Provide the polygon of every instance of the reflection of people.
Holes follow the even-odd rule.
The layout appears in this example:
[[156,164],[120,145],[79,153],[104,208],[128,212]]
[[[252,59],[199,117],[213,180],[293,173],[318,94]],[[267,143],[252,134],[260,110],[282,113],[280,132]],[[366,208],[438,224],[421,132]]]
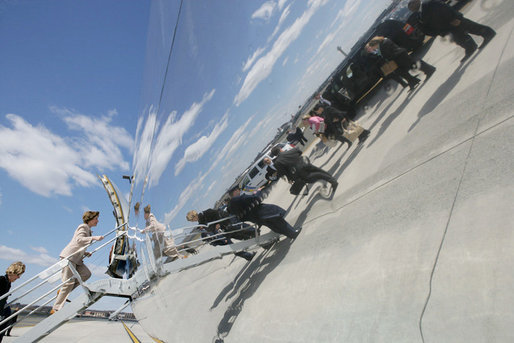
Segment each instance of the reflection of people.
[[[398,68],[395,72],[402,78],[406,80],[411,90],[412,90],[417,86],[420,81],[417,77],[412,76],[408,71],[416,65],[416,61],[407,53],[407,50],[397,45],[390,39],[380,36],[375,36],[366,44],[365,49],[368,53],[376,54],[381,57],[386,61],[393,61],[397,64]],[[420,59],[419,61],[420,65],[420,70],[426,75],[426,79],[430,78],[434,72],[436,68]]]
[[465,49],[465,56],[461,59],[461,63],[465,61],[474,53],[477,48],[477,44],[468,33],[484,37],[480,49],[484,48],[494,37],[496,33],[492,28],[475,22],[466,18],[459,12],[450,6],[438,0],[430,0],[422,3],[420,0],[410,0],[408,4],[409,10],[413,12],[419,12],[419,21],[423,32],[429,35],[434,36],[438,35],[443,36],[451,33],[454,39],[455,43]]
[[328,173],[320,168],[313,165],[303,159],[301,151],[296,148],[287,151],[283,151],[280,147],[275,147],[271,152],[271,156],[277,156],[274,161],[274,165],[277,171],[277,176],[280,177],[285,175],[289,180],[294,182],[294,183],[290,190],[291,193],[297,195],[306,183],[313,183],[319,180],[324,180],[332,185],[332,194],[334,194],[338,184],[337,180]]
[[265,157],[263,160],[263,163],[267,165],[265,177],[268,181],[269,182],[275,181],[278,179],[277,175],[277,171],[273,164],[273,162],[269,157]]
[[[0,276],[0,297],[8,293],[11,287],[11,283],[15,281],[20,278],[25,271],[25,266],[22,262],[18,261],[13,263],[8,267],[4,276]],[[0,322],[12,314],[10,307],[6,305],[8,296],[0,300]],[[10,328],[0,334],[0,343],[5,335],[9,337],[12,326],[16,321],[16,317],[13,317],[12,319],[0,326],[0,332],[9,326],[11,326]]]
[[[320,116],[324,118],[325,127],[325,131],[324,133],[327,138],[332,138],[338,140],[343,143],[348,143],[349,148],[352,144],[352,140],[351,140],[344,136],[343,127],[347,127],[350,123],[350,119],[346,115],[346,113],[335,108],[330,106],[325,107],[317,105],[312,111],[312,115]],[[364,142],[368,138],[370,131],[361,127],[353,121],[351,124],[359,128],[360,133],[358,137],[360,143]]]
[[169,257],[172,262],[178,258],[184,258],[178,251],[174,243],[173,238],[169,237],[165,237],[164,233],[166,229],[164,224],[160,223],[151,212],[151,206],[147,205],[144,209],[144,217],[146,221],[146,226],[142,231],[143,233],[148,232],[152,232],[152,239],[154,242],[154,253],[156,258],[162,255],[161,254],[160,250],[163,243],[164,247],[161,253],[165,255]]
[[[221,245],[225,245],[234,244],[230,238],[225,237],[223,228],[228,223],[228,219],[227,222],[221,222],[214,224],[209,225],[205,227],[201,234],[202,238],[206,238],[206,241],[210,241],[210,244],[214,246]],[[204,211],[199,213],[194,210],[189,211],[186,216],[186,219],[191,222],[197,222],[202,225],[206,225],[211,222],[217,221],[223,218],[220,215],[218,211],[214,209],[208,209]],[[253,259],[255,253],[251,253],[245,251],[241,251],[234,254],[249,261]],[[210,239],[207,237],[212,237]]]
[[262,194],[260,190],[251,195],[245,194],[241,194],[241,190],[237,185],[228,192],[231,198],[228,208],[229,213],[235,215],[243,221],[249,221],[261,225],[265,225],[275,232],[286,236],[293,239],[297,237],[301,231],[301,227],[297,229],[293,228],[284,218],[286,211],[282,208],[276,205],[262,203]]
[[[85,211],[82,217],[83,223],[78,226],[74,234],[72,239],[65,248],[61,251],[60,256],[61,259],[68,258],[69,262],[77,271],[82,281],[86,281],[90,278],[91,274],[90,270],[83,264],[83,258],[92,255],[86,251],[86,247],[94,241],[99,241],[103,239],[103,236],[92,236],[92,232],[91,228],[97,226],[99,219],[99,211]],[[70,277],[74,276],[68,265],[62,269],[62,281],[65,282],[58,293],[55,303],[50,313],[52,314],[61,309],[70,292],[80,284],[78,280],[74,278],[71,280],[67,281]]]
[[307,142],[307,138],[305,137],[301,128],[297,127],[295,129],[293,128],[290,129],[288,134],[286,138],[287,141],[292,144],[298,144],[298,143],[303,146],[306,144],[303,142]]

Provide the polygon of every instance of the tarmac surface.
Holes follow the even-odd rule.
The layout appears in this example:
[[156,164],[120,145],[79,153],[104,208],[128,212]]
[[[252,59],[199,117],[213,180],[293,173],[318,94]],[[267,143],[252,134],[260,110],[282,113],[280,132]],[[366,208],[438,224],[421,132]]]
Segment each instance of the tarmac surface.
[[514,275],[513,233],[514,221],[514,89],[512,80],[514,76],[514,2],[497,0],[492,8],[490,2],[473,1],[464,11],[468,17],[497,29],[496,38],[462,65],[463,49],[446,39],[436,38],[424,59],[438,68],[433,77],[413,92],[398,88],[377,91],[357,120],[372,131],[364,144],[327,148],[315,141],[305,150],[312,162],[335,175],[340,184],[332,201],[322,199],[313,186],[308,196],[293,196],[288,193],[289,184],[282,180],[276,184],[265,202],[278,204],[288,210],[287,218],[292,224],[303,226],[303,231],[294,242],[284,238],[268,250],[261,250],[250,264],[236,258],[225,258],[165,278],[133,306],[134,312],[151,335],[172,342],[514,342]]
[[[514,39],[514,4],[511,0],[472,1],[463,13],[471,19],[492,26],[497,32],[496,38],[463,65],[459,63],[465,51],[448,40],[437,38],[423,59],[437,67],[433,77],[413,92],[394,87],[387,93],[382,89],[371,97],[365,110],[359,114],[358,123],[372,131],[365,143],[327,148],[314,139],[305,151],[313,163],[338,177],[339,187],[332,201],[318,196],[315,184],[307,196],[293,196],[288,193],[289,184],[282,180],[275,185],[265,202],[278,204],[288,210],[287,220],[304,228],[296,240],[283,239],[267,250],[260,249],[252,262],[230,256],[164,278],[132,307],[141,324],[151,335],[167,342],[496,342],[514,342],[514,176]],[[42,342],[130,341],[120,323],[98,324],[89,326],[73,323],[65,324]],[[104,333],[111,336],[102,339],[70,338],[69,334],[84,331],[90,335]],[[141,331],[134,331],[139,338],[151,340]]]
[[[137,342],[146,343],[155,342],[145,332],[137,322],[129,321],[109,321],[105,319],[94,319],[74,318],[40,341],[50,343],[69,343],[73,342],[82,343],[100,342],[119,343]],[[12,330],[12,336],[5,336],[2,342],[8,343],[15,342],[17,338],[21,336],[39,322],[42,318],[34,317],[29,317],[26,321],[18,323]],[[124,327],[124,323],[136,339],[134,341]]]

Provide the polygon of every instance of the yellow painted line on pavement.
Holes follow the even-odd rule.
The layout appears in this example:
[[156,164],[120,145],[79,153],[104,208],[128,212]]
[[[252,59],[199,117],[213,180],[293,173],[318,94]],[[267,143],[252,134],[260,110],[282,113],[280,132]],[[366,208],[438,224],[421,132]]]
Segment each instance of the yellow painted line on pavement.
[[157,338],[151,337],[155,342],[160,343],[164,343],[164,341],[162,341]]
[[128,327],[122,320],[121,322],[123,325],[132,342],[135,343],[141,343],[141,342]]

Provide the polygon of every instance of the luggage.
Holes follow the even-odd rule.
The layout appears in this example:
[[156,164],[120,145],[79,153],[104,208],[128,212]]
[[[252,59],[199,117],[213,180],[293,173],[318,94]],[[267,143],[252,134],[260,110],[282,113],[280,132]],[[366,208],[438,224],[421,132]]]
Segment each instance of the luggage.
[[398,68],[398,66],[396,62],[392,60],[393,61],[389,61],[383,64],[380,68],[384,76],[387,76],[393,72]]
[[349,121],[349,123],[345,129],[344,130],[343,136],[349,140],[353,143],[360,135],[364,130],[365,129],[353,121]]

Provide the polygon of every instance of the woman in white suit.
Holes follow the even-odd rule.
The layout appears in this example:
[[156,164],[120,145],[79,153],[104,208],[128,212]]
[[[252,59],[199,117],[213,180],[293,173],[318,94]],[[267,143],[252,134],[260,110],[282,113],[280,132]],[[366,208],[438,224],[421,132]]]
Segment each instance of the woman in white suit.
[[[90,278],[91,274],[90,270],[84,265],[83,258],[92,255],[86,251],[86,247],[90,245],[94,241],[101,241],[105,236],[92,236],[92,232],[91,228],[97,226],[99,219],[99,211],[85,211],[82,217],[84,224],[80,224],[77,228],[70,243],[61,251],[60,256],[61,260],[67,258],[81,277],[82,281],[86,281]],[[73,274],[70,268],[67,266],[62,269],[62,280],[64,283],[59,292],[50,314],[61,309],[70,292],[80,284],[78,280],[75,278],[66,282]]]

